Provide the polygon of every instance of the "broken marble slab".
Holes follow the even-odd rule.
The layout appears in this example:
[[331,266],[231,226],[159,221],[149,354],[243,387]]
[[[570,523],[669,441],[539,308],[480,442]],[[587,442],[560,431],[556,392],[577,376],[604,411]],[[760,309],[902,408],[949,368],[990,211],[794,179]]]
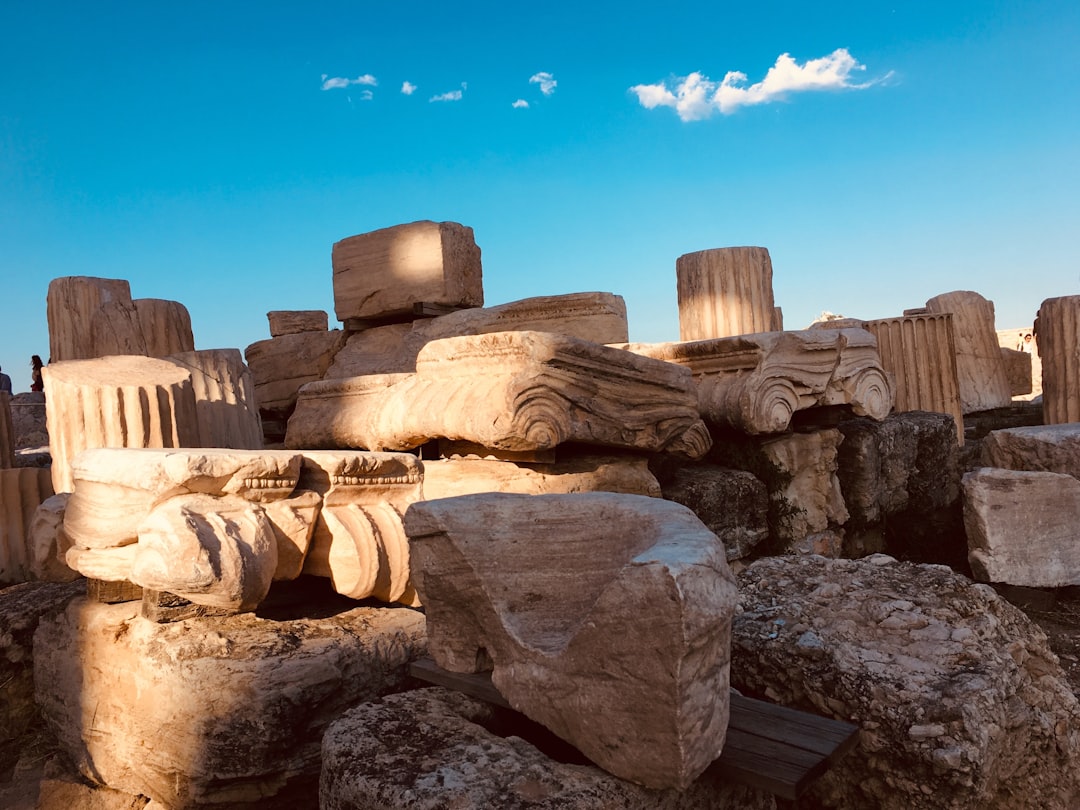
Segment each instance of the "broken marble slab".
[[376,319],[411,313],[414,304],[432,304],[453,307],[483,306],[481,251],[475,242],[473,229],[454,222],[419,221],[387,228],[346,238],[334,244],[332,251],[334,301],[337,320]]
[[700,411],[707,422],[755,434],[785,432],[797,411],[839,405],[849,406],[855,414],[882,420],[893,407],[892,385],[881,365],[874,336],[862,329],[813,329],[801,331],[780,331],[679,343],[629,344],[625,348],[635,353],[688,367],[698,387]]
[[1080,480],[1080,423],[1065,423],[1001,429],[990,432],[982,442],[982,460],[985,466],[1022,471],[1036,471],[1068,474]]
[[268,311],[267,316],[271,337],[276,337],[307,332],[328,332],[328,316],[326,312],[321,310],[296,310],[282,311]]
[[722,544],[687,508],[655,498],[607,493],[526,496],[494,493],[423,502],[412,505],[404,518],[412,549],[414,583],[427,611],[430,654],[440,666],[453,672],[473,672],[492,667],[493,683],[513,707],[544,725],[612,774],[655,788],[685,788],[719,755],[727,730],[730,626],[737,594]]
[[964,521],[968,542],[968,558],[976,580],[1031,587],[1048,588],[1080,585],[1080,481],[1070,475],[1051,472],[1033,472],[986,468],[980,468],[964,475],[961,484],[963,497]]
[[415,374],[383,374],[311,383],[302,389],[285,438],[287,448],[365,448],[371,450],[407,450],[437,438],[468,442],[494,449],[516,452],[551,449],[565,442],[679,453],[694,458],[701,457],[712,443],[698,413],[697,398],[689,369],[563,335],[534,332],[503,332],[484,335],[448,338],[428,343],[418,354]]
[[299,388],[305,384],[321,379],[345,341],[345,333],[339,330],[316,332],[300,332],[255,342],[245,349],[244,355],[252,374],[255,387],[255,397],[259,410],[288,410],[294,406]]
[[418,352],[430,341],[451,337],[509,331],[552,332],[604,344],[627,342],[628,327],[625,303],[621,296],[600,292],[586,292],[562,295],[535,297],[490,307],[466,309],[433,318],[423,318],[406,323],[375,327],[352,334],[325,374],[327,380],[374,374],[415,372]]
[[263,436],[255,396],[253,376],[237,349],[214,349],[187,352],[169,355],[166,359],[182,367],[190,373],[195,400],[199,432],[198,447],[217,448],[263,449]]

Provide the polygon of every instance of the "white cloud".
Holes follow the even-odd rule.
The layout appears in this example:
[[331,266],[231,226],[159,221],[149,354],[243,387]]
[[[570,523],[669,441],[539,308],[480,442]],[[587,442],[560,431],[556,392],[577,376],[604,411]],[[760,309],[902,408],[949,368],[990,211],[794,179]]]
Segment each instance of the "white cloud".
[[552,94],[557,86],[557,82],[551,73],[546,71],[539,72],[530,77],[529,82],[539,84],[542,95],[548,96]]
[[512,107],[516,109],[523,108],[529,108],[529,104],[526,100],[522,99],[518,99],[512,103]]
[[401,93],[407,95],[411,95],[417,90],[417,86],[408,81],[404,81],[401,88]]
[[359,99],[362,101],[369,101],[373,100],[373,91],[365,89],[359,92]]
[[467,83],[462,81],[460,90],[451,91],[433,96],[429,100],[429,102],[441,102],[460,101],[463,95],[463,91],[467,89]]
[[369,74],[365,74],[353,79],[341,77],[328,77],[328,74],[322,74],[322,81],[321,90],[327,90],[345,88],[351,85],[360,85],[377,86],[377,81],[375,77]]
[[800,66],[787,52],[779,56],[762,81],[747,86],[748,77],[740,71],[729,71],[719,84],[696,71],[674,82],[671,90],[665,82],[631,87],[642,106],[650,109],[660,106],[673,107],[683,122],[704,119],[716,112],[730,114],[740,107],[768,103],[783,99],[790,93],[817,90],[850,89],[864,89],[887,79],[893,74],[861,83],[852,82],[852,74],[866,69],[843,47],[826,56],[810,60]]

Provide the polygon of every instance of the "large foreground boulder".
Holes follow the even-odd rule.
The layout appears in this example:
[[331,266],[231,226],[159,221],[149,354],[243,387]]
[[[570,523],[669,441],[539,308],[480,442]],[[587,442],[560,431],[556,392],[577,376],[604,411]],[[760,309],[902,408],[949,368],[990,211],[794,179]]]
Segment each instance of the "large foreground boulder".
[[733,685],[781,703],[860,723],[860,745],[811,789],[811,806],[901,810],[979,808],[1070,809],[1080,806],[1080,707],[1042,631],[987,586],[974,584],[944,567],[900,563],[882,554],[856,561],[815,558],[766,558],[751,564],[739,577],[742,613],[733,621]]
[[568,810],[771,810],[777,806],[772,795],[743,786],[727,784],[708,773],[684,791],[648,789],[615,777],[589,764],[568,764],[549,757],[520,736],[522,728],[503,728],[498,735],[499,711],[438,687],[389,696],[357,707],[332,724],[324,737],[319,803],[320,810],[359,810],[363,808],[409,808],[413,810],[474,810],[534,808]]
[[47,724],[86,779],[132,794],[148,796],[169,808],[200,806],[277,808],[311,806],[318,772],[320,741],[326,726],[350,706],[402,687],[408,662],[425,652],[424,616],[411,609],[357,607],[323,618],[274,621],[249,614],[158,624],[138,616],[138,603],[104,604],[78,599],[54,619],[42,622],[35,640],[34,678],[37,699]]

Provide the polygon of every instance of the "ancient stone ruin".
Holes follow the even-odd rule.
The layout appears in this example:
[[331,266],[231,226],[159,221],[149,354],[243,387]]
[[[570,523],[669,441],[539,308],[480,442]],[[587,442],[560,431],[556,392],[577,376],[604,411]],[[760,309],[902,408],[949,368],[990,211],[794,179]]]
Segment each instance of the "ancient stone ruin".
[[625,303],[613,292],[576,292],[484,306],[481,254],[471,227],[419,221],[342,239],[331,250],[333,311],[270,311],[267,337],[245,348],[196,349],[187,310],[176,301],[133,300],[127,281],[72,276],[51,282],[47,305],[52,362],[44,369],[45,395],[0,396],[0,584],[0,775],[0,807],[296,808],[502,807],[773,808],[792,802],[837,808],[1074,808],[1080,801],[1080,705],[1044,635],[997,591],[1080,586],[1080,434],[1075,343],[1080,297],[1048,299],[1038,314],[1047,404],[1012,400],[1032,390],[1031,355],[998,346],[992,303],[971,291],[948,292],[888,319],[831,319],[803,330],[784,330],[764,247],[701,250],[676,259],[680,342],[631,344]]

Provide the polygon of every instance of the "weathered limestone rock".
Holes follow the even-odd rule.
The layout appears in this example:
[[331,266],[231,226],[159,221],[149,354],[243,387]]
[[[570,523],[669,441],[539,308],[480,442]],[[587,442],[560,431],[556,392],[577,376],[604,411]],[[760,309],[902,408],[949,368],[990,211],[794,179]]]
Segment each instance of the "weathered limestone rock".
[[765,484],[748,471],[728,469],[712,465],[697,464],[680,467],[662,486],[664,498],[681,504],[692,510],[711,532],[724,544],[728,561],[745,558],[768,536],[768,495]]
[[1013,428],[991,431],[982,442],[982,459],[985,466],[1021,471],[1035,471],[1061,473],[1080,479],[1080,424],[1068,423]]
[[142,810],[147,807],[151,810],[161,810],[160,804],[149,808],[151,800],[144,796],[136,796],[109,788],[88,786],[80,782],[67,779],[46,778],[40,781],[37,806],[43,808],[78,808],[78,810]]
[[899,563],[883,554],[857,561],[778,557],[757,560],[738,576],[741,611],[733,622],[732,676],[736,688],[753,691],[780,703],[861,724],[860,744],[814,784],[805,798],[809,806],[914,810],[978,810],[990,808],[1070,810],[1080,802],[1080,708],[1042,631],[988,587],[976,585],[945,567]]
[[[848,515],[837,475],[837,453],[844,436],[835,428],[803,434],[788,434],[763,442],[761,450],[767,462],[786,483],[779,489],[770,491],[770,498],[788,506],[781,510],[781,517],[775,529],[782,543],[795,544],[846,522]],[[825,551],[814,546],[814,553]]]
[[643,458],[587,456],[568,459],[549,464],[530,464],[482,459],[444,459],[423,462],[423,499],[430,500],[487,492],[499,492],[519,494],[564,494],[599,491],[660,497],[660,487]]
[[778,331],[784,329],[775,310],[772,285],[772,265],[767,249],[760,247],[733,247],[700,251],[680,256],[676,262],[677,284],[681,341],[694,341],[739,335]]
[[0,470],[14,468],[14,459],[15,441],[11,407],[11,396],[6,392],[0,392]]
[[87,780],[130,793],[147,795],[166,807],[290,808],[315,806],[313,792],[319,769],[319,744],[326,725],[353,704],[402,688],[408,662],[424,652],[424,617],[414,610],[360,607],[323,618],[269,621],[248,614],[159,625],[139,617],[137,603],[107,605],[77,600],[54,619],[42,622],[35,640],[34,659],[36,698],[46,722]]
[[130,285],[127,280],[74,276],[53,279],[50,283],[47,294],[47,315],[50,349],[50,363],[72,360],[92,359],[101,356],[93,345],[92,326],[95,315],[104,304],[115,301],[131,303]]
[[58,492],[72,492],[71,465],[76,455],[85,449],[104,447],[190,447],[199,445],[199,427],[190,373],[173,363],[163,360],[138,356],[114,356],[105,358],[49,364],[43,368],[54,489]]
[[709,448],[708,434],[698,414],[691,375],[687,369],[570,337],[538,332],[506,332],[440,340],[427,344],[418,355],[416,375],[376,375],[308,384],[301,392],[285,438],[287,447],[304,448],[358,447],[373,450],[406,450],[438,438],[469,442],[493,449],[515,452],[551,449],[567,441],[677,453],[699,458]]
[[51,582],[69,582],[79,578],[79,574],[66,564],[66,554],[72,544],[63,529],[63,522],[70,493],[60,493],[46,498],[38,507],[29,526],[27,540],[30,572],[35,579]]
[[956,356],[957,377],[962,410],[964,414],[1004,407],[1010,404],[1012,395],[995,332],[994,303],[973,291],[955,291],[936,296],[927,301],[927,311],[936,314],[950,313],[952,318]]
[[375,319],[411,312],[414,304],[426,303],[455,307],[483,306],[481,255],[471,228],[452,222],[421,221],[379,230],[347,238],[334,244],[332,254],[335,309],[338,320],[357,319]]
[[237,349],[219,349],[195,351],[171,355],[166,358],[190,372],[195,399],[199,430],[199,447],[214,448],[261,449],[263,445],[263,436],[257,408],[253,377]]
[[1057,587],[1080,584],[1080,481],[1070,475],[1050,472],[1029,472],[987,468],[982,468],[964,475],[962,482],[964,501],[964,515],[969,547],[969,561],[976,580],[1034,587]]
[[0,583],[11,584],[27,581],[31,574],[31,556],[29,550],[29,530],[38,506],[53,493],[49,470],[37,468],[15,468],[11,469],[0,469]]
[[826,330],[814,329],[797,332],[774,332],[683,343],[631,344],[625,347],[636,353],[689,367],[698,387],[700,412],[708,422],[753,433],[775,433],[787,430],[795,411],[846,404],[857,414],[882,420],[892,409],[892,386],[879,363],[874,336],[862,329]]
[[346,345],[337,355],[326,375],[327,380],[375,374],[415,372],[417,354],[428,343],[442,338],[510,331],[551,332],[603,344],[625,343],[628,329],[625,304],[621,297],[607,293],[580,293],[530,298],[492,307],[467,309],[432,318],[368,329],[350,336]]
[[880,423],[865,419],[845,420],[837,426],[844,439],[838,448],[837,473],[844,501],[854,528],[865,527],[910,510],[927,512],[949,506],[959,498],[958,447],[955,440],[955,427],[947,415],[928,412],[905,412],[893,414]]
[[15,395],[11,400],[11,415],[13,435],[13,446],[15,450],[47,448],[49,443],[47,428],[45,396],[43,392],[25,392]]
[[[493,683],[511,705],[548,728],[612,774],[655,788],[686,788],[721,751],[728,721],[728,627],[735,600],[734,585],[722,545],[687,508],[663,500],[606,493],[569,495],[477,495],[413,504],[404,520],[412,546],[414,582],[427,611],[430,652],[439,665],[451,671],[474,672],[491,662]],[[627,605],[649,605],[631,624],[626,621]]]
[[40,732],[40,717],[34,699],[33,664],[35,631],[43,618],[54,616],[65,608],[67,604],[85,591],[85,581],[68,584],[27,582],[0,589],[0,774],[8,772],[16,763],[24,748],[37,739]]
[[328,316],[326,312],[319,310],[294,310],[292,311],[272,311],[267,313],[271,337],[276,337],[307,332],[323,332],[328,331]]
[[249,345],[245,351],[245,357],[254,379],[256,400],[260,410],[289,410],[295,404],[297,392],[302,385],[321,379],[345,341],[345,333],[339,330],[324,332],[306,332],[276,337]]
[[1067,296],[1044,300],[1040,307],[1037,322],[1038,351],[1042,361],[1042,375],[1044,422],[1049,425],[1080,421],[1080,296]]
[[174,354],[194,351],[194,344],[190,316],[186,308],[180,302],[157,299],[144,299],[128,300],[116,299],[102,304],[91,318],[90,331],[92,358],[114,355],[139,355],[159,358]]
[[305,573],[329,577],[336,592],[357,599],[372,597],[385,601],[414,605],[418,602],[410,578],[410,546],[402,522],[402,516],[409,505],[422,498],[422,464],[413,456],[406,454],[305,451],[302,485],[321,494],[323,502],[303,569]]
[[964,443],[964,427],[956,363],[956,353],[951,314],[927,314],[884,319],[864,322],[864,327],[876,336],[882,367],[893,376],[895,410],[899,412],[919,410],[947,413],[954,417],[959,445]]
[[726,783],[708,772],[684,791],[655,791],[624,781],[592,766],[560,763],[546,756],[515,732],[496,734],[484,727],[493,725],[490,707],[437,687],[388,696],[358,706],[331,723],[323,739],[319,805],[322,810],[349,810],[372,807],[408,807],[412,810],[438,810],[449,807],[459,810],[524,810],[528,808],[558,808],[562,810],[596,810],[601,807],[634,810],[776,810],[773,795]]
[[1004,347],[999,347],[1000,352],[1011,397],[1022,396],[1033,392],[1032,353],[1019,351]]

